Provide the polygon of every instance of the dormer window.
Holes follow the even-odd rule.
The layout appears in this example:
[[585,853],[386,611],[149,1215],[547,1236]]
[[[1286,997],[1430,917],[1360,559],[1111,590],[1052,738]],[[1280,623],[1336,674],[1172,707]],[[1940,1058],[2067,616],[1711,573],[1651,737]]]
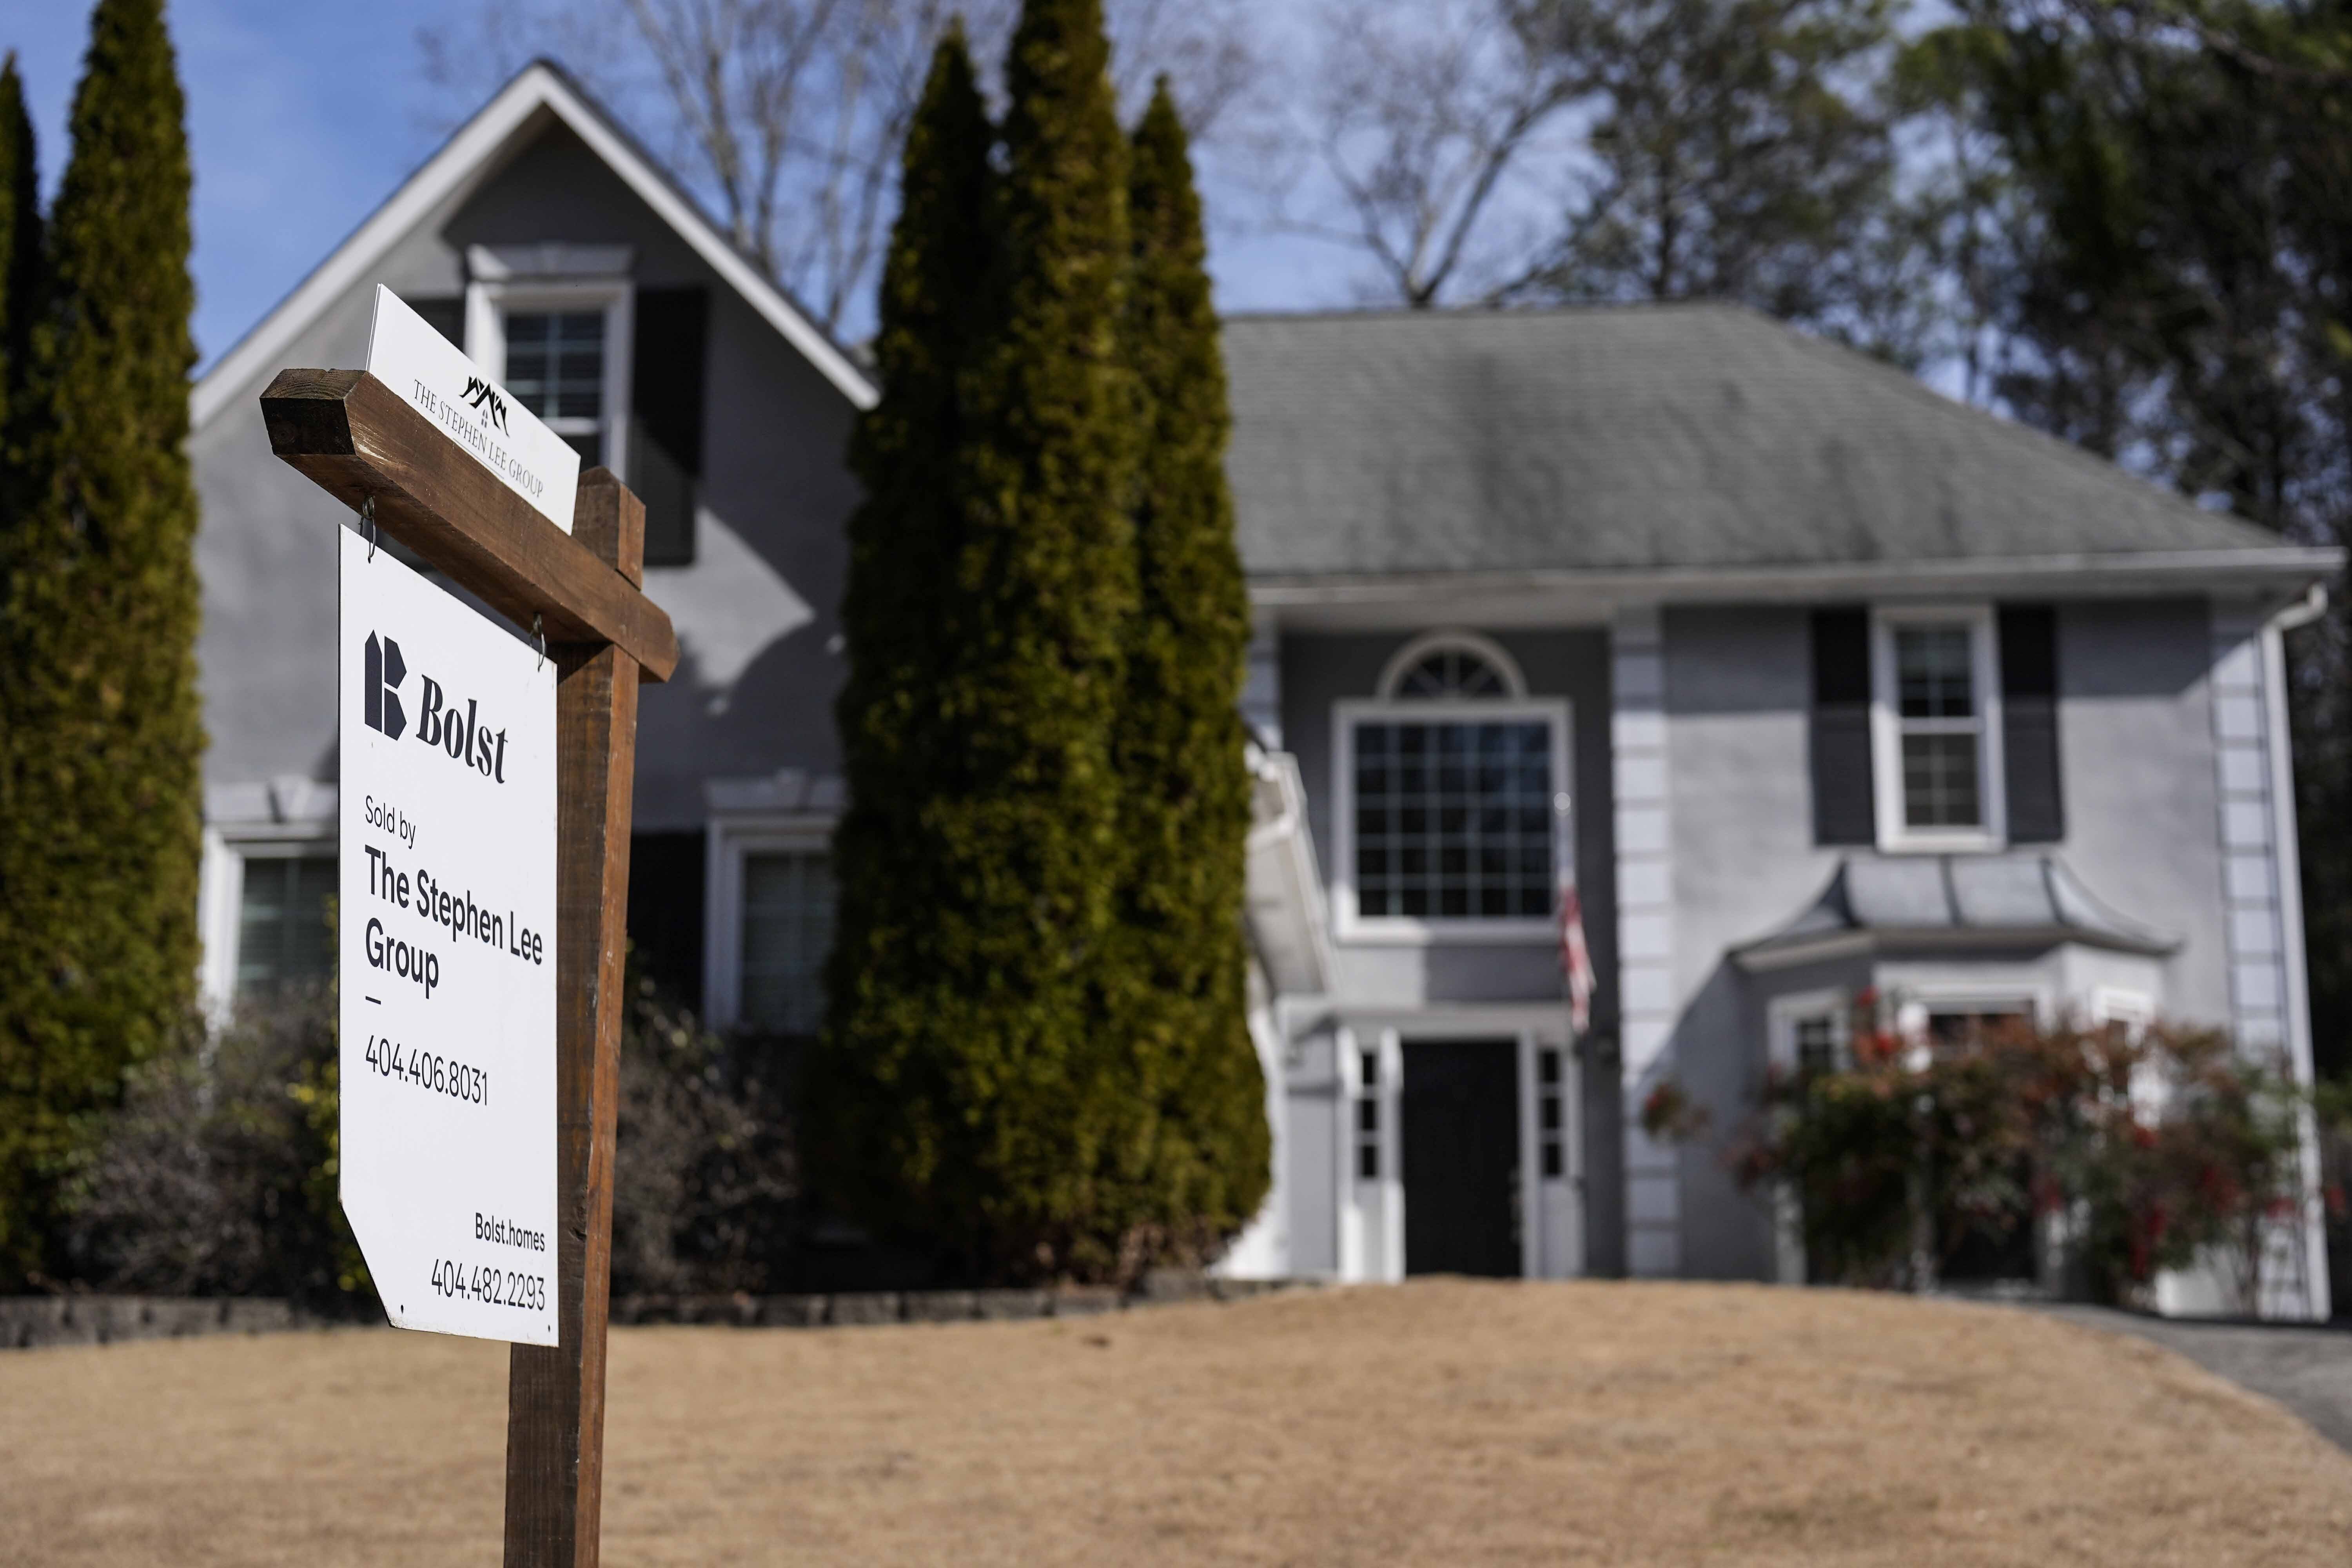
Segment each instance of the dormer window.
[[637,480],[624,436],[631,415],[634,327],[633,250],[625,246],[550,244],[467,247],[467,350],[523,405],[580,452],[583,469],[602,465],[634,487]]
[[634,253],[626,245],[545,244],[467,247],[468,292],[444,315],[418,307],[581,454],[583,469],[604,465],[635,491],[646,506],[643,564],[649,568],[686,566],[695,562],[703,464],[703,423],[708,296],[701,286],[639,288],[633,282]]
[[1334,905],[1341,938],[1402,941],[1549,939],[1556,907],[1559,836],[1566,825],[1567,704],[1557,700],[1530,700],[1517,666],[1499,646],[1470,633],[1440,633],[1414,640],[1390,660],[1372,700],[1340,702],[1335,713],[1338,829]]

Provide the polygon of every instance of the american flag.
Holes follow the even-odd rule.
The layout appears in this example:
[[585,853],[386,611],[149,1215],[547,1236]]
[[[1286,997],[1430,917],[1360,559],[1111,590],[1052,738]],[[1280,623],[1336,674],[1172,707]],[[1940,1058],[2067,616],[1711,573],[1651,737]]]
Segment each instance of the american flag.
[[1590,1026],[1591,1000],[1597,983],[1587,943],[1579,894],[1572,873],[1562,879],[1559,899],[1561,936],[1561,963],[1566,979],[1572,1031],[1580,1037]]
[[1556,857],[1559,881],[1557,905],[1560,929],[1560,961],[1568,992],[1572,1033],[1581,1037],[1590,1027],[1591,1002],[1597,982],[1588,946],[1575,869],[1572,823],[1565,793],[1556,798]]

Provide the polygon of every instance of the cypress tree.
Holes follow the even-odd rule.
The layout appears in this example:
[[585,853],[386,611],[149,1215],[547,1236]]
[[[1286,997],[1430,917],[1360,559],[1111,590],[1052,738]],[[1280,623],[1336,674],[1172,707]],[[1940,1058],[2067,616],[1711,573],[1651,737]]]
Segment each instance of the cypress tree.
[[[1128,395],[1118,338],[1128,254],[1124,139],[1116,119],[1099,0],[1026,0],[1009,53],[996,268],[982,304],[984,325],[961,388],[965,425],[954,485],[960,502],[952,598],[939,625],[950,650],[927,693],[926,785],[918,809],[931,897],[901,933],[919,958],[889,998],[838,1011],[821,1084],[865,1074],[876,1130],[860,1140],[866,1214],[947,1246],[975,1270],[996,1277],[1110,1271],[1118,1241],[1102,1234],[1095,1176],[1119,1090],[1093,1026],[1114,901],[1118,792],[1109,745],[1134,587]],[[838,1100],[814,1096],[814,1121]]]
[[194,1014],[202,735],[194,654],[200,604],[192,552],[197,510],[183,445],[188,428],[190,175],[182,96],[160,0],[100,0],[70,118],[72,151],[50,218],[47,299],[34,339],[23,505],[0,538],[0,1267],[37,1268],[58,1180],[79,1126],[119,1097],[125,1067],[187,1038]]
[[813,1184],[824,1197],[883,1224],[919,1222],[897,1175],[930,1146],[929,1128],[909,1112],[936,1113],[946,1086],[928,1048],[930,971],[940,960],[949,889],[927,804],[950,777],[939,762],[944,739],[938,689],[952,654],[947,633],[962,534],[959,471],[967,423],[963,392],[993,268],[992,129],[960,22],[939,43],[902,153],[901,199],[880,284],[874,353],[882,398],[856,426],[849,458],[866,497],[848,525],[849,560],[841,616],[849,669],[835,708],[849,800],[831,844],[838,894],[825,1028],[806,1067],[804,1142]]
[[1142,435],[1133,510],[1139,598],[1128,641],[1124,702],[1116,734],[1123,797],[1119,991],[1113,993],[1111,1033],[1129,1041],[1139,1118],[1122,1156],[1140,1243],[1195,1255],[1228,1237],[1253,1215],[1268,1188],[1270,1147],[1262,1070],[1246,1026],[1246,954],[1242,918],[1250,791],[1238,706],[1250,617],[1223,465],[1230,420],[1201,211],[1181,119],[1162,77],[1133,138],[1129,191],[1134,255],[1125,336]]
[[25,102],[16,58],[12,50],[0,64],[0,516],[5,516],[14,474],[10,456],[11,411],[17,408],[29,369],[32,327],[38,307],[37,293],[42,246],[35,136]]

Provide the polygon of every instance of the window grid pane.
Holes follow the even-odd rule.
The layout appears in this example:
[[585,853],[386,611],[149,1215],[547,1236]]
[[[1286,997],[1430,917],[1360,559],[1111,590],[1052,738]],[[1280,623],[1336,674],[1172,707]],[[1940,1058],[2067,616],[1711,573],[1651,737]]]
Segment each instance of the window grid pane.
[[604,316],[602,310],[573,312],[516,312],[506,316],[507,387],[526,408],[546,419],[594,419],[602,417],[604,373]]
[[1901,752],[1906,823],[1912,827],[1970,827],[1981,825],[1979,783],[1978,738],[1972,734],[1913,733],[1902,736]]
[[243,868],[236,988],[238,995],[266,994],[286,984],[323,981],[332,970],[333,953],[327,909],[336,891],[336,860],[331,856],[247,858]]
[[740,1019],[754,1028],[789,1034],[813,1034],[821,1021],[823,1007],[822,973],[830,945],[835,895],[828,858],[813,851],[747,854],[743,865]]
[[1970,628],[1964,626],[1899,628],[1895,633],[1896,668],[1901,715],[1906,719],[1968,719],[1975,717]]
[[1355,727],[1355,879],[1360,914],[1423,919],[1524,919],[1549,917],[1554,897],[1551,733],[1549,721],[1407,721],[1363,722]]

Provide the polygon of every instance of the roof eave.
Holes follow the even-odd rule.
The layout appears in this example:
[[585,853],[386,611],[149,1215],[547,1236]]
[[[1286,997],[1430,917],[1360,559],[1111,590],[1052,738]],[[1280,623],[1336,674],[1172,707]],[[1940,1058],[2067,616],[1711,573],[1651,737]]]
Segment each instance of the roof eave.
[[1879,927],[1793,936],[1769,937],[1731,950],[1732,960],[1748,973],[1767,973],[1808,963],[1857,956],[1875,957],[1907,952],[1949,952],[2012,950],[2037,951],[2067,944],[2159,958],[2178,949],[2180,942],[2169,938],[2145,938],[2067,925],[2039,925],[2013,927]]
[[1423,605],[1440,599],[1549,599],[1604,611],[1615,605],[1669,602],[1818,602],[1843,597],[1903,598],[2019,591],[2048,593],[2062,583],[2067,594],[2092,596],[2152,593],[2244,593],[2286,604],[2343,571],[2347,552],[2339,547],[2282,544],[2273,548],[1944,560],[1621,569],[1472,570],[1380,574],[1252,572],[1251,598],[1262,609],[1333,610]]

